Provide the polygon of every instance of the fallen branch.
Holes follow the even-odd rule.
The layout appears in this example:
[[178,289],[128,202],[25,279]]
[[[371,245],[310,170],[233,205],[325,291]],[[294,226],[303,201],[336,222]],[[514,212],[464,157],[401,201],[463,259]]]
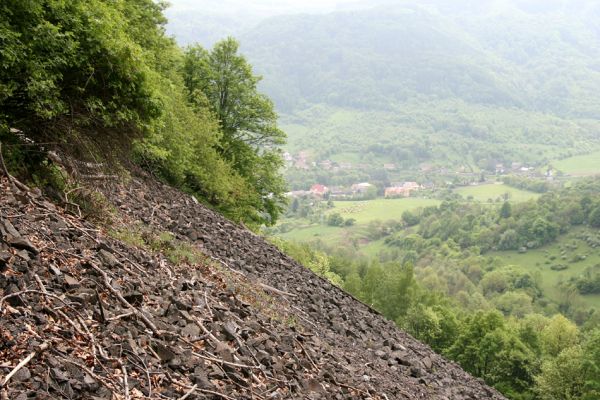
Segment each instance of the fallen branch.
[[[224,394],[214,391],[206,389],[199,388],[195,387],[197,388],[193,391],[198,391],[203,393],[210,394],[220,397],[227,400],[235,400],[235,399]],[[187,390],[191,390],[191,387],[180,383],[175,381],[169,377],[172,383]]]
[[178,399],[180,400],[184,400],[186,399],[197,389],[198,385],[196,383],[188,392]]
[[163,335],[154,324],[153,322],[149,320],[147,316],[139,310],[133,306],[122,296],[120,292],[113,287],[110,283],[108,275],[101,269],[97,266],[90,262],[91,263],[87,263],[102,276],[104,281],[104,284],[107,288],[121,303],[125,307],[132,310],[135,314],[141,318],[144,323],[157,337],[161,337]]
[[294,339],[298,344],[303,352],[307,357],[310,362],[314,368],[315,370],[319,370],[319,369],[308,352],[306,350],[299,340],[295,339]]
[[295,294],[289,293],[278,289],[260,282],[259,281],[258,285],[265,290],[269,292],[270,292],[284,296],[294,297],[298,297]]
[[206,356],[203,355],[195,352],[192,352],[193,355],[208,361],[214,362],[234,367],[250,369],[260,369],[260,367],[258,366],[253,366],[230,362],[224,360]]
[[121,369],[123,374],[123,380],[124,392],[125,400],[130,400],[129,387],[128,382],[128,378],[127,371],[125,365],[121,365]]
[[43,342],[38,349],[32,352],[24,359],[8,374],[0,385],[0,389],[4,388],[9,381],[17,372],[31,361],[37,354],[41,353],[49,348],[50,344],[47,342]]
[[100,174],[98,175],[81,175],[79,176],[83,179],[92,180],[116,180],[120,177],[117,175],[106,175]]
[[82,364],[68,359],[63,357],[58,358],[64,361],[80,368],[93,378],[100,382],[106,387],[112,391],[116,391],[115,387],[114,387],[112,382],[108,381],[104,378],[93,372],[93,371]]

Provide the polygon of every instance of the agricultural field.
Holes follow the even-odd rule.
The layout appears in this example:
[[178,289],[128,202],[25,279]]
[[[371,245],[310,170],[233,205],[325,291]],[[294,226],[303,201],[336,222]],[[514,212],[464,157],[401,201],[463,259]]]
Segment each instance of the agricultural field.
[[305,220],[294,219],[285,221],[293,226],[290,231],[277,235],[286,240],[297,242],[309,242],[317,239],[321,240],[327,244],[334,244],[344,239],[348,232],[349,228],[342,228],[334,227],[318,224],[310,224]]
[[365,201],[338,201],[334,202],[334,208],[330,209],[327,213],[338,213],[345,218],[354,218],[357,224],[365,224],[374,220],[400,220],[401,216],[404,211],[416,209],[421,207],[434,206],[440,204],[439,200],[420,198],[401,198],[399,199],[377,199]]
[[[538,249],[530,250],[522,254],[515,251],[506,251],[490,253],[487,255],[498,257],[508,265],[512,265],[518,268],[539,273],[540,285],[544,295],[554,301],[559,302],[564,292],[558,287],[559,283],[566,282],[573,277],[578,277],[589,267],[600,265],[600,247],[591,247],[583,238],[590,235],[590,231],[579,227],[568,234],[561,236],[556,242]],[[582,295],[581,300],[588,306],[592,306],[600,309],[600,295]],[[595,236],[599,235],[596,230]]]
[[[338,201],[333,203],[333,207],[327,210],[324,214],[322,223],[310,223],[307,219],[299,218],[284,218],[278,225],[281,232],[277,235],[284,239],[299,242],[307,242],[315,240],[320,240],[326,244],[333,245],[343,245],[352,244],[359,247],[368,246],[371,254],[375,248],[384,247],[382,242],[375,246],[370,245],[366,232],[368,224],[372,221],[400,220],[403,212],[423,207],[439,205],[439,200],[419,198],[403,198],[401,199],[379,199],[364,201]],[[338,213],[345,219],[355,219],[354,225],[345,227],[334,227],[326,225],[325,220],[327,216],[334,213]]]
[[600,151],[596,152],[584,155],[576,156],[553,162],[552,166],[563,173],[574,176],[585,176],[600,175]]
[[461,195],[465,199],[473,197],[473,200],[482,202],[497,201],[503,201],[506,194],[508,194],[508,200],[512,202],[522,202],[538,198],[540,194],[529,191],[519,189],[500,183],[491,183],[482,185],[462,187],[455,189],[454,192]]

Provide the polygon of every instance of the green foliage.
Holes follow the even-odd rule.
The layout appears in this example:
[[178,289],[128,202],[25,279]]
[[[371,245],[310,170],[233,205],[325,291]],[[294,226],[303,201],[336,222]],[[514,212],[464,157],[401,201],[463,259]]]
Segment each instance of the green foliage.
[[[22,1],[9,0],[0,6],[0,37],[2,53],[0,73],[0,103],[5,119],[11,126],[20,128],[33,136],[47,135],[53,138],[60,138],[59,123],[67,116],[76,120],[79,124],[97,126],[122,126],[126,124],[141,125],[161,112],[152,83],[153,71],[148,62],[149,54],[170,42],[162,33],[162,5],[146,0],[134,2],[120,0],[110,4],[97,0],[87,1],[44,1],[40,0]],[[144,35],[137,36],[131,33],[143,25]],[[154,40],[141,40],[143,36]]]
[[599,205],[590,212],[589,218],[589,222],[591,226],[595,227],[600,228],[600,205]]
[[583,344],[583,369],[585,374],[584,377],[584,395],[581,397],[585,400],[590,400],[600,397],[600,329],[597,328],[589,333]]
[[511,204],[508,202],[504,202],[500,210],[500,217],[503,218],[510,218],[512,213],[512,211]]
[[409,210],[407,210],[402,213],[402,221],[408,226],[414,226],[419,224],[420,220],[420,216]]
[[338,213],[332,213],[328,215],[327,220],[327,224],[331,226],[341,226],[344,224],[344,220],[342,216]]
[[186,50],[183,66],[183,74],[189,100],[198,107],[208,106],[218,119],[221,133],[218,144],[218,150],[225,160],[229,161],[234,169],[259,195],[255,207],[262,215],[255,215],[256,223],[273,224],[282,210],[282,206],[285,202],[283,195],[285,184],[278,171],[283,165],[281,155],[278,146],[284,143],[285,135],[277,126],[277,118],[273,104],[268,98],[257,91],[257,85],[260,78],[252,74],[252,69],[244,57],[238,54],[239,44],[232,37],[217,43],[210,53],[197,45]]
[[540,335],[541,343],[544,352],[549,355],[555,357],[559,355],[562,351],[579,343],[579,331],[576,325],[561,315],[557,315],[551,319],[547,326],[543,329]]
[[343,282],[342,278],[337,274],[331,270],[330,259],[325,253],[314,250],[309,246],[305,244],[299,244],[272,237],[269,240],[282,251],[294,259],[299,263],[310,269],[318,275],[324,277],[337,286],[342,286]]
[[484,313],[480,312],[468,318],[461,333],[454,343],[448,350],[448,355],[461,363],[466,370],[483,378],[490,384],[502,387],[506,391],[522,392],[530,387],[533,380],[532,376],[534,357],[531,351],[505,324],[500,313],[494,312]]
[[565,349],[555,358],[544,362],[541,368],[541,372],[536,378],[536,391],[541,399],[546,400],[573,400],[582,398],[585,375],[582,362],[583,353],[580,346],[574,346]]
[[588,267],[581,276],[574,279],[574,283],[577,288],[581,294],[600,294],[600,264],[593,267]]
[[547,181],[539,179],[529,179],[524,177],[516,176],[509,176],[502,177],[503,183],[509,186],[538,193],[543,193],[548,192],[551,186]]
[[[165,33],[164,3],[150,0],[117,0],[109,2],[98,0],[35,0],[23,1],[9,0],[0,4],[0,141],[19,146],[10,128],[18,128],[28,140],[47,143],[77,158],[98,160],[115,158],[128,159],[133,148],[133,160],[170,183],[190,192],[236,221],[243,221],[253,226],[274,222],[280,210],[285,187],[278,170],[281,165],[280,150],[284,135],[276,126],[276,117],[270,100],[256,92],[257,78],[252,75],[250,67],[241,56],[235,55],[237,69],[225,70],[229,103],[217,113],[209,101],[215,93],[210,86],[186,88],[189,59]],[[11,170],[38,182],[46,160],[44,151],[34,155],[14,147],[5,151]],[[215,50],[221,63],[237,52],[237,43],[230,38]],[[208,82],[215,78],[218,66],[208,63],[209,68],[198,71],[194,78]]]

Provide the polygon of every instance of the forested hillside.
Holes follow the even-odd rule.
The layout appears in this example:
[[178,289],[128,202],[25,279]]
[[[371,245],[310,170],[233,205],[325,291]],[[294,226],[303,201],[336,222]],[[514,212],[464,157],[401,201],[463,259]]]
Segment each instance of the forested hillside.
[[446,167],[465,166],[474,170],[514,162],[540,164],[575,153],[583,153],[599,146],[600,75],[597,18],[599,10],[595,2],[583,2],[577,7],[531,7],[483,2],[480,6],[458,12],[459,6],[444,6],[444,2],[426,6],[396,4],[367,10],[331,13],[326,15],[300,15],[272,17],[241,36],[243,45],[259,72],[265,76],[263,86],[284,114],[284,126],[290,135],[290,152],[308,151],[314,161],[331,160],[356,164],[394,163],[404,169],[414,169],[423,162]]

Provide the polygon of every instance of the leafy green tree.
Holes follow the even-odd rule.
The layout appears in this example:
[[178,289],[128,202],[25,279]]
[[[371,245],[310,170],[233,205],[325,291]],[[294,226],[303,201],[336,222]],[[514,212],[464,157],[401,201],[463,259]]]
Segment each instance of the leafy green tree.
[[512,214],[512,209],[511,204],[507,201],[505,201],[502,206],[500,210],[500,217],[506,219],[506,218],[510,218]]
[[502,250],[509,250],[516,249],[519,244],[519,236],[517,232],[513,229],[508,229],[501,235],[498,247]]
[[505,324],[501,314],[495,311],[485,313],[481,312],[469,316],[459,335],[452,346],[448,349],[447,354],[453,359],[457,360],[465,370],[485,379],[487,383],[499,387],[505,392],[513,392],[520,393],[526,391],[533,381],[533,353],[521,341],[515,332],[510,331]]
[[358,273],[354,272],[348,275],[344,281],[344,285],[343,286],[344,290],[355,296],[360,299],[362,299],[361,289],[362,281]]
[[338,213],[333,213],[328,216],[327,220],[327,224],[331,226],[341,226],[344,224],[344,220],[342,216]]
[[527,294],[522,292],[508,291],[493,300],[495,306],[507,316],[511,315],[522,318],[533,311],[532,303],[532,298]]
[[535,383],[536,381],[535,389],[539,396],[543,400],[576,400],[582,398],[585,376],[583,366],[583,352],[581,346],[573,346],[563,349],[555,358],[545,361],[542,365],[540,374],[536,376]]
[[440,336],[442,332],[440,316],[430,307],[427,307],[421,304],[417,304],[409,309],[406,316],[398,318],[397,324],[405,329],[416,338],[427,343],[432,343],[436,338]]
[[[1,117],[11,126],[24,130],[31,136],[65,140],[65,125],[78,129],[80,133],[87,127],[95,128],[121,126],[138,127],[160,114],[160,104],[152,81],[156,76],[152,59],[158,51],[173,48],[172,41],[165,36],[163,25],[166,21],[162,15],[163,5],[150,0],[105,2],[98,0],[48,1],[38,0],[25,1],[6,0],[0,6],[0,98]],[[93,136],[88,129],[87,136]],[[101,140],[107,140],[106,133]]]
[[552,318],[548,324],[542,331],[540,337],[543,350],[545,354],[554,357],[558,356],[563,350],[576,345],[579,343],[579,331],[576,325],[560,314],[557,314]]
[[210,52],[197,45],[187,49],[183,66],[184,78],[190,101],[200,107],[207,104],[218,118],[222,135],[220,139],[219,149],[224,158],[230,161],[234,168],[260,194],[259,203],[255,206],[265,215],[257,216],[256,221],[271,224],[275,222],[285,201],[284,197],[285,183],[279,171],[283,164],[280,147],[285,141],[285,134],[277,126],[277,116],[272,102],[264,95],[258,92],[257,87],[260,77],[254,75],[251,67],[243,56],[238,53],[239,43],[231,37],[217,43]]
[[459,331],[459,323],[453,310],[446,306],[440,305],[427,306],[420,302],[412,305],[408,310],[405,316],[398,317],[396,323],[418,339],[428,344],[435,350],[440,353],[449,348],[456,338]]
[[589,216],[589,224],[594,227],[600,228],[600,206],[595,207],[597,208],[592,209]]
[[600,398],[600,329],[597,328],[588,334],[583,346],[583,368],[585,376],[583,400],[589,400]]
[[502,314],[496,311],[484,312],[481,311],[469,316],[454,343],[447,351],[449,357],[459,362],[463,368],[469,372],[476,374],[478,376],[483,376],[486,371],[487,364],[484,360],[485,354],[481,353],[480,348],[482,338],[491,332],[499,328],[503,328],[504,324]]
[[403,222],[408,226],[414,226],[418,224],[419,224],[420,219],[419,215],[415,213],[408,210],[407,210],[403,212],[401,217]]

